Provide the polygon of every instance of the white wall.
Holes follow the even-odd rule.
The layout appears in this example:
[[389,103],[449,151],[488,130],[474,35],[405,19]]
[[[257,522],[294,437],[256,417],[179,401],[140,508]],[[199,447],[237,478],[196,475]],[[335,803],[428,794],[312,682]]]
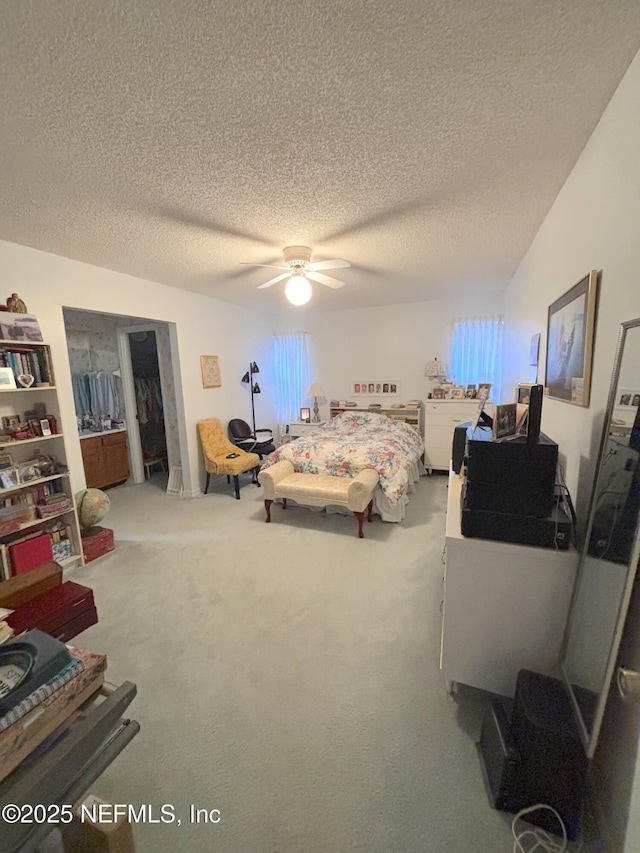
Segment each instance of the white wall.
[[[526,369],[529,340],[532,332],[543,332],[541,377],[544,373],[547,306],[592,269],[603,270],[595,342],[591,406],[585,409],[554,400],[544,399],[542,430],[558,442],[566,467],[566,478],[579,512],[584,515],[590,491],[620,323],[640,315],[640,53],[629,69],[509,286],[505,298],[505,357],[504,390],[511,389]],[[619,802],[617,814],[608,814],[610,822],[625,830],[628,802]],[[602,740],[599,748],[600,760],[606,762],[607,743]],[[616,768],[609,768],[611,778],[615,778]]]
[[[425,363],[435,357],[451,365],[451,348],[454,316],[459,315],[502,313],[502,293],[474,298],[436,300],[407,304],[332,312],[319,312],[296,318],[296,328],[304,328],[308,333],[311,354],[312,380],[321,384],[328,398],[320,406],[321,417],[328,418],[330,399],[362,401],[363,406],[375,401],[389,404],[405,402],[412,398],[425,399],[431,383],[424,375]],[[399,379],[401,383],[401,395],[397,397],[354,397],[351,389],[354,380]]]
[[[5,282],[7,293],[16,292],[24,299],[30,312],[37,316],[45,340],[51,344],[60,399],[62,428],[67,437],[67,452],[74,490],[84,487],[84,474],[77,431],[62,307],[68,307],[148,318],[176,324],[179,352],[179,366],[184,405],[189,464],[183,475],[186,491],[197,492],[205,480],[195,424],[200,419],[217,415],[225,423],[232,417],[250,417],[250,404],[247,388],[240,380],[250,361],[255,360],[265,369],[265,377],[270,376],[272,322],[269,317],[203,296],[114,272],[25,247],[0,241],[0,278]],[[222,388],[203,390],[199,357],[204,354],[220,355]],[[275,420],[268,378],[264,382],[261,415],[269,422]]]

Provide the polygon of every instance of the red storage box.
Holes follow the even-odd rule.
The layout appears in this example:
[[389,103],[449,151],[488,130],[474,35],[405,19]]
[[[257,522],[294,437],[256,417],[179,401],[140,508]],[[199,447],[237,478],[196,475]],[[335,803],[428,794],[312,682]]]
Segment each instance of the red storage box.
[[100,527],[92,527],[90,533],[82,533],[82,546],[85,564],[115,549],[113,530]]
[[12,568],[15,575],[26,572],[44,563],[52,561],[53,557],[51,539],[48,534],[43,534],[33,538],[12,544],[8,546]]
[[66,643],[79,633],[98,621],[92,589],[73,582],[68,581],[46,592],[17,608],[7,618],[7,622],[17,634],[30,629],[37,628]]

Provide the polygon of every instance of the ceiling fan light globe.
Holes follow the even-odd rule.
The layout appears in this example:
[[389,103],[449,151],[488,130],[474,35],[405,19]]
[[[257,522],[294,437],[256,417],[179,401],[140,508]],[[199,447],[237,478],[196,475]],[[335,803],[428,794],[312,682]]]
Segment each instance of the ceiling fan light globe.
[[312,292],[311,284],[304,275],[295,275],[290,278],[285,287],[285,295],[289,302],[295,305],[300,306],[306,304],[310,299]]

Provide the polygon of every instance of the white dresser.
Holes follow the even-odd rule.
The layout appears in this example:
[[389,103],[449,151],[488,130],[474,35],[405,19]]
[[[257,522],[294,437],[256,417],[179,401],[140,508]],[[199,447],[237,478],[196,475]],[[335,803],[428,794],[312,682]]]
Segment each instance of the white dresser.
[[451,471],[449,480],[445,539],[446,553],[441,651],[441,668],[449,685],[462,683],[505,696],[513,696],[519,669],[528,669],[548,675],[555,674],[578,561],[576,549],[558,550],[462,536],[460,529],[461,478]]
[[[424,464],[429,473],[434,469],[448,471],[450,467],[454,427],[464,421],[473,420],[478,410],[481,401],[476,399],[446,400],[439,400],[427,399],[424,403],[425,445],[425,457]],[[483,409],[489,416],[494,417],[494,403],[487,401]]]

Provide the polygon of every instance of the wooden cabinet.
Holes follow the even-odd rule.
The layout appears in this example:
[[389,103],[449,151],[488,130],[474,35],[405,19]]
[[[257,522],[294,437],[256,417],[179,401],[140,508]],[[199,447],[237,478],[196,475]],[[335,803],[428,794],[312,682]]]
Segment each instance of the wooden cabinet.
[[555,674],[577,567],[578,555],[575,549],[559,550],[462,536],[460,526],[461,511],[460,504],[462,479],[451,471],[449,479],[445,539],[446,549],[443,616],[440,664],[448,683],[462,683],[505,696],[513,696],[519,669],[528,669],[547,675]]
[[[450,466],[454,427],[460,423],[473,419],[477,412],[481,400],[463,400],[426,400],[424,405],[425,411],[425,466],[430,472],[432,469],[448,471]],[[485,402],[484,411],[493,418],[494,410],[493,402]]]
[[126,436],[125,430],[112,433],[82,438],[81,445],[87,487],[94,488],[102,488],[125,482],[129,476],[129,467]]

